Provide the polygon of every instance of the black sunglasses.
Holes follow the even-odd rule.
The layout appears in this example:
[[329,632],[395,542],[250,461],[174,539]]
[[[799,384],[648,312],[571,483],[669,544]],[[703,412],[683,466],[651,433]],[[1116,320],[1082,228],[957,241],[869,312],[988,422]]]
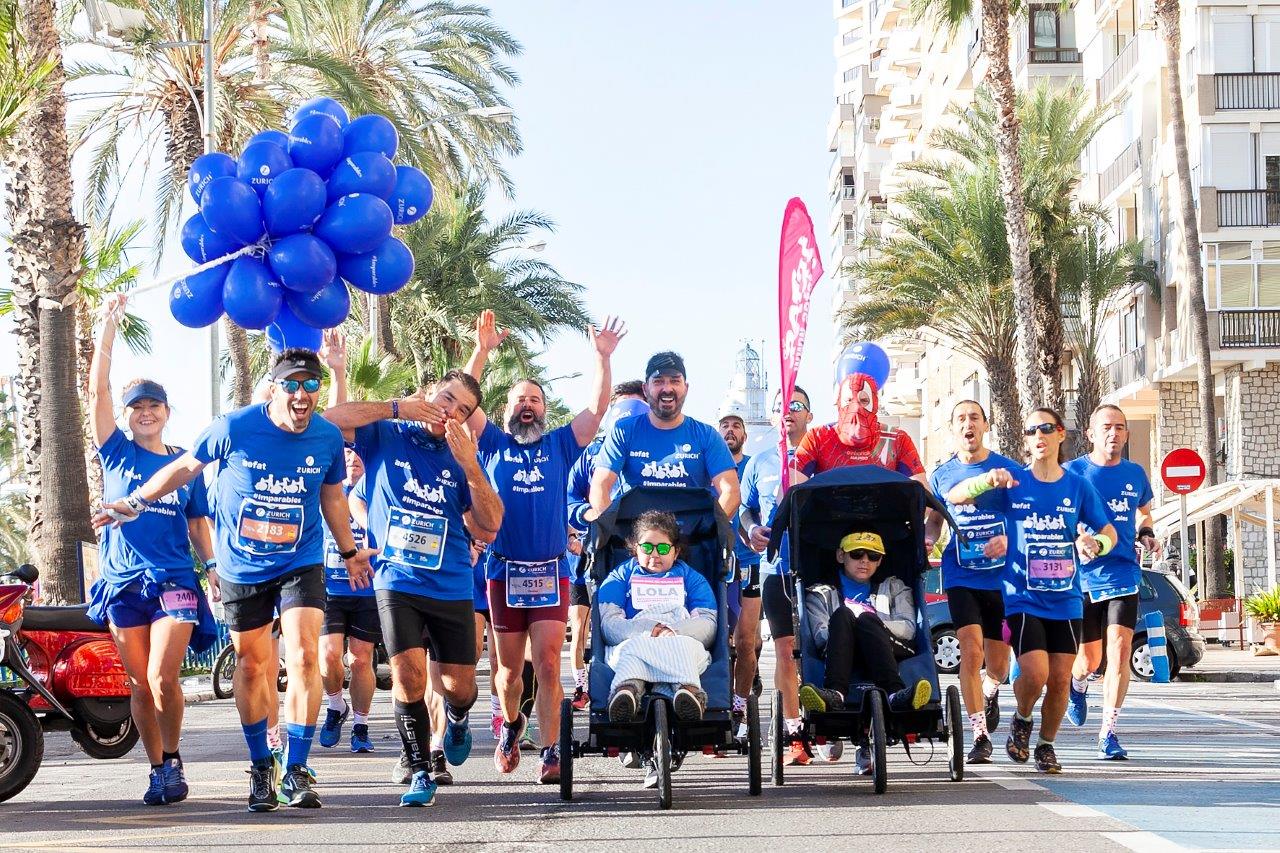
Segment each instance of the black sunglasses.
[[1049,435],[1061,429],[1062,428],[1053,423],[1043,423],[1033,426],[1024,428],[1023,435],[1029,437],[1034,436],[1037,432],[1043,435]]
[[639,550],[646,555],[652,555],[656,549],[658,555],[665,556],[670,554],[674,547],[671,543],[648,543],[638,543]]
[[308,378],[304,380],[289,379],[279,380],[277,383],[287,394],[295,394],[300,388],[309,393],[314,393],[318,392],[321,386],[321,380],[317,378]]
[[[787,405],[787,410],[792,413],[796,413],[804,411],[808,411],[808,406],[804,403],[797,400],[793,400]],[[782,411],[780,406],[774,406],[774,412],[778,413]]]
[[864,549],[856,549],[851,551],[846,552],[851,559],[858,560],[866,559],[878,564],[884,557],[884,555],[876,552]]

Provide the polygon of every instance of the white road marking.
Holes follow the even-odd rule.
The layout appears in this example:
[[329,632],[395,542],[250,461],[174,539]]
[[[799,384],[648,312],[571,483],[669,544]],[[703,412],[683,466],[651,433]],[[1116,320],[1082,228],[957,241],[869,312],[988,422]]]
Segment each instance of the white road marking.
[[1173,853],[1177,851],[1184,851],[1188,849],[1154,833],[1145,831],[1135,831],[1133,832],[1108,832],[1100,833],[1103,837],[1137,853]]
[[1178,708],[1149,700],[1130,698],[1128,702],[1144,707],[1161,709],[1205,719],[1228,723],[1251,728],[1280,733],[1280,726],[1232,717],[1224,714],[1217,714],[1187,709]]
[[1060,816],[1071,818],[1107,818],[1110,817],[1088,806],[1069,802],[1039,802],[1038,805]]

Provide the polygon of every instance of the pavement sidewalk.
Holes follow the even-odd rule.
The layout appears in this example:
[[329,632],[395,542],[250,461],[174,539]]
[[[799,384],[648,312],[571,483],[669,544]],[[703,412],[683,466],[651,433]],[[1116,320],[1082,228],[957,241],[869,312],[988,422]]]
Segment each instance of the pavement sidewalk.
[[195,704],[215,700],[215,696],[212,689],[212,678],[208,675],[198,675],[181,678],[185,704]]
[[1275,682],[1280,690],[1280,656],[1255,656],[1250,651],[1225,648],[1217,645],[1209,645],[1201,662],[1192,668],[1183,668],[1177,679],[1183,681],[1229,683],[1258,683]]

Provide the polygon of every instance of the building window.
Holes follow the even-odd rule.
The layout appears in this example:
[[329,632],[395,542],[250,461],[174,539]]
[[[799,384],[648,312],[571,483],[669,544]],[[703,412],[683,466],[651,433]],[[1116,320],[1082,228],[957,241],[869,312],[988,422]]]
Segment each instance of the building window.
[[1205,279],[1207,308],[1214,310],[1280,308],[1280,241],[1264,241],[1256,252],[1248,242],[1205,244]]
[[1057,10],[1053,8],[1033,8],[1030,21],[1032,43],[1034,48],[1041,49],[1056,48],[1060,46],[1060,24]]
[[1138,334],[1138,309],[1136,303],[1131,303],[1125,309],[1121,317],[1121,355],[1137,349],[1139,345]]

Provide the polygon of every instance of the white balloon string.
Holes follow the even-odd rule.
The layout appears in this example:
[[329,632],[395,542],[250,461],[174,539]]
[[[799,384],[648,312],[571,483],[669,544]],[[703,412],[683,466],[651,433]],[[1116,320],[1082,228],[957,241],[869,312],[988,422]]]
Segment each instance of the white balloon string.
[[232,253],[206,262],[175,276],[153,282],[145,286],[129,291],[130,298],[153,290],[170,287],[177,282],[216,267],[224,263],[249,254],[261,249],[260,245],[256,243],[247,245]]

